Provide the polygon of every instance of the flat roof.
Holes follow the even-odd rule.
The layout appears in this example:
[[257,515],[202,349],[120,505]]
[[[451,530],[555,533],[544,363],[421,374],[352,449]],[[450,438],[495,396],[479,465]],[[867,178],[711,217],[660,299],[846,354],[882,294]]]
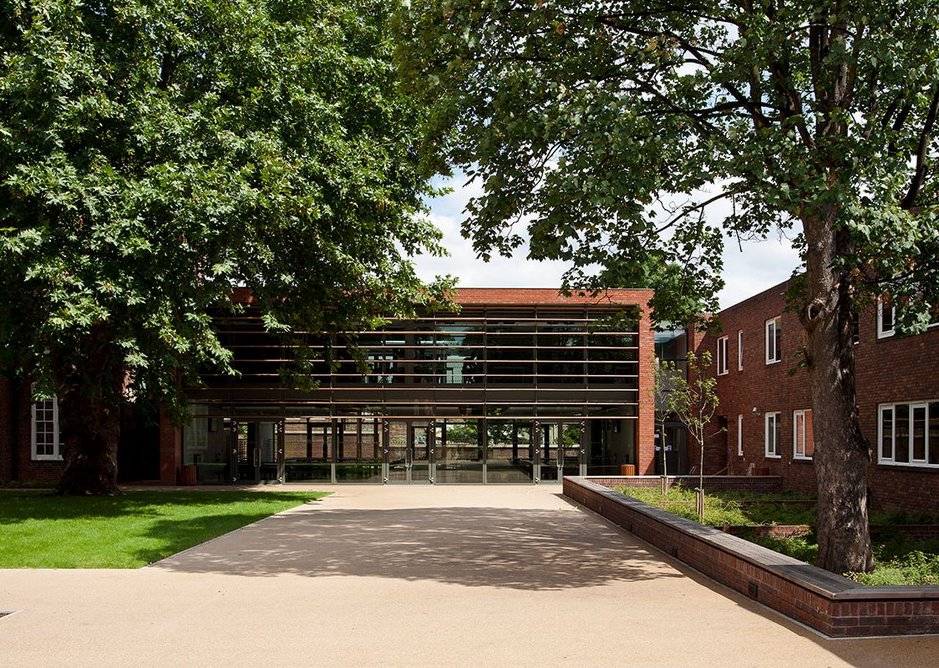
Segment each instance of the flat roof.
[[[558,288],[482,288],[458,287],[450,294],[456,303],[463,305],[509,305],[520,306],[590,304],[600,306],[607,305],[628,306],[633,305],[646,306],[655,292],[648,288],[611,289],[600,292],[594,295],[588,293],[582,294],[575,292],[570,296],[564,296]],[[240,287],[234,289],[234,302],[245,304],[252,304],[254,300],[248,288]]]
[[578,304],[645,305],[653,295],[653,289],[610,289],[594,295],[574,292],[571,296],[566,296],[557,288],[478,288],[463,287],[454,289],[454,302],[464,305],[555,305]]

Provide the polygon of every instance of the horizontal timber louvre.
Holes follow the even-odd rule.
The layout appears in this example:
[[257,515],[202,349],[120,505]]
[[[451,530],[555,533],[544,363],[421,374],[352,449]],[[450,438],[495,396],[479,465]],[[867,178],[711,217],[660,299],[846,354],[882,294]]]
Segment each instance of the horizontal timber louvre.
[[[209,406],[211,414],[227,414],[234,406],[255,406],[274,412],[331,415],[383,415],[393,417],[443,417],[568,418],[636,418],[639,404],[639,345],[638,316],[633,308],[577,304],[572,306],[464,307],[459,314],[429,314],[413,320],[393,320],[376,330],[341,333],[332,337],[301,333],[290,340],[266,333],[257,311],[216,318],[222,343],[234,353],[233,365],[239,376],[210,372],[202,373],[202,385],[187,390],[192,401]],[[294,363],[298,350],[303,349],[308,365],[302,369]],[[310,389],[297,389],[289,377],[316,385]],[[358,349],[359,360],[351,353],[350,345]]]

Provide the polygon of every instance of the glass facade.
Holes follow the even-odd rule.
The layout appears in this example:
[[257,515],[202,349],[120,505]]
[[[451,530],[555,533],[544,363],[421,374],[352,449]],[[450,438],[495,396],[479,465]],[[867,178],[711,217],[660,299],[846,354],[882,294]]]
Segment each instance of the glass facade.
[[257,313],[217,318],[222,343],[233,352],[237,377],[205,372],[202,386],[189,388],[193,418],[183,432],[184,464],[197,466],[199,482],[326,482],[425,483],[526,482],[558,479],[565,474],[618,473],[620,465],[635,462],[636,423],[639,403],[639,320],[633,311],[619,307],[580,304],[567,307],[464,307],[460,313],[392,321],[380,329],[327,336],[310,334],[281,338],[266,332]]
[[[657,413],[655,431],[655,473],[660,474],[666,472],[670,475],[682,475],[688,473],[688,444],[687,431],[675,415],[667,411],[662,397],[657,397],[655,409]],[[658,362],[667,362],[675,367],[674,373],[687,378],[688,335],[684,327],[655,332],[655,357]]]

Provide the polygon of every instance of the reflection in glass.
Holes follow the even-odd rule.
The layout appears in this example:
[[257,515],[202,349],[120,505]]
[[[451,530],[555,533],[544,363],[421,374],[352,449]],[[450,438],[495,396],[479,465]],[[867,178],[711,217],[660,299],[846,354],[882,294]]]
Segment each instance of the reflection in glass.
[[487,483],[508,483],[531,482],[535,473],[536,456],[532,439],[532,422],[519,420],[487,420]]
[[208,406],[194,404],[190,406],[191,420],[183,427],[183,464],[196,466],[196,479],[199,484],[231,483],[230,461],[226,438],[226,429],[222,427],[223,421],[220,417],[208,417]]
[[558,480],[565,475],[580,475],[580,446],[581,428],[579,422],[551,422],[541,424],[542,436],[542,457],[541,476],[542,480]]
[[310,418],[287,418],[285,425],[285,477],[287,482],[331,481],[332,437],[332,424],[330,420]]
[[483,481],[483,452],[480,443],[479,420],[459,420],[445,419],[435,422],[436,437],[435,456],[436,483],[476,483]]
[[374,483],[382,483],[382,455],[380,446],[381,426],[377,417],[347,417],[335,420],[335,459],[335,478],[337,482]]

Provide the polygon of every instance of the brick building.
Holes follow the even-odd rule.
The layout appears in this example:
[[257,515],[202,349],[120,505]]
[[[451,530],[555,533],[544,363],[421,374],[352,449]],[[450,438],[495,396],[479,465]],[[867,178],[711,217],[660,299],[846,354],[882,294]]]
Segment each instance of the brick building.
[[[760,473],[782,476],[783,487],[814,494],[816,481],[812,459],[813,445],[811,395],[807,370],[799,367],[803,332],[796,314],[784,311],[786,281],[720,312],[721,332],[694,335],[694,349],[713,353],[719,399],[719,425],[727,429],[708,444],[707,471],[742,475]],[[888,507],[939,513],[939,378],[928,362],[939,349],[939,327],[918,335],[902,336],[893,331],[894,311],[877,304],[859,314],[856,335],[857,397],[861,428],[871,445],[872,460],[869,472],[870,503],[875,510]]]
[[[598,297],[566,297],[551,289],[458,289],[459,313],[423,313],[416,320],[390,322],[380,329],[327,337],[309,334],[304,342],[315,355],[306,373],[318,386],[301,391],[283,380],[295,344],[265,333],[257,310],[217,318],[221,341],[233,351],[238,377],[204,373],[202,386],[188,388],[193,420],[182,430],[165,421],[148,428],[129,408],[118,459],[123,480],[158,479],[161,483],[340,482],[539,482],[573,474],[615,474],[627,463],[642,473],[653,473],[653,410],[649,394],[653,379],[653,336],[646,306],[652,294],[650,290],[612,290]],[[57,404],[52,400],[31,404],[26,382],[0,381],[0,479],[53,483],[63,467],[58,450]],[[342,339],[353,335],[369,367],[351,357]]]

